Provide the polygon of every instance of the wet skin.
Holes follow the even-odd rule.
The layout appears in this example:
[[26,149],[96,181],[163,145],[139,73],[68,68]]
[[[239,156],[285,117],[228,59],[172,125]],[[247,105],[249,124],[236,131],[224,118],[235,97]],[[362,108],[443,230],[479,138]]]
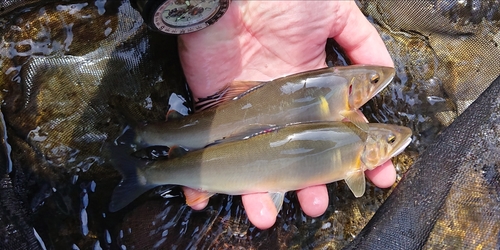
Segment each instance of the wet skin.
[[[347,54],[353,64],[371,64],[393,67],[393,62],[379,35],[352,1],[233,1],[227,13],[215,24],[198,32],[180,36],[179,42],[181,61],[191,90],[195,98],[205,97],[213,94],[234,80],[248,80],[265,81],[293,73],[325,67],[325,46],[327,38],[334,38]],[[268,194],[259,193],[243,195],[242,200],[250,221],[257,227],[261,229],[269,228],[275,223],[277,212]],[[324,213],[328,205],[328,193],[325,185],[318,185],[297,191],[298,199],[305,214],[315,217]],[[377,186],[383,188],[391,186],[395,182],[396,173],[393,164],[389,161],[372,171],[365,171],[368,178]],[[208,200],[192,206],[193,209],[202,209],[207,205]],[[192,193],[197,191],[185,188],[185,193]]]

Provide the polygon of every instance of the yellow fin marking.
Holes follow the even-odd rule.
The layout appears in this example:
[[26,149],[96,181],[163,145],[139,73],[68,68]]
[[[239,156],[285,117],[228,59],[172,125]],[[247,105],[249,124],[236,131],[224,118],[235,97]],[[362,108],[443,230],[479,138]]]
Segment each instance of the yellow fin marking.
[[326,117],[330,116],[331,113],[330,112],[329,105],[325,97],[321,96],[319,98],[320,104],[320,108],[321,116],[326,118]]

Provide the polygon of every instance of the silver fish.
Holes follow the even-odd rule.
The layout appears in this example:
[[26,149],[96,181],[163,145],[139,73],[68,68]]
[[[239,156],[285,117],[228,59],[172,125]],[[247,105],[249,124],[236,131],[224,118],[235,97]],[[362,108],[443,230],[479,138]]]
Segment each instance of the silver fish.
[[[279,211],[285,192],[304,188],[310,186],[344,180],[357,198],[365,193],[365,170],[375,168],[401,152],[410,143],[411,129],[404,127],[385,124],[367,124],[368,131],[363,131],[350,122],[321,122],[289,125],[242,140],[229,141],[198,150],[188,152],[179,147],[170,148],[169,159],[149,162],[131,157],[115,157],[112,163],[123,174],[123,180],[114,191],[109,211],[117,211],[131,202],[141,194],[154,187],[169,184],[180,185],[203,191],[200,197],[191,197],[186,203],[191,204],[208,198],[215,193],[235,195],[264,192],[270,193]],[[114,150],[124,146],[119,144]]]
[[135,127],[136,142],[143,146],[161,145],[170,147],[177,145],[187,149],[197,149],[227,137],[233,137],[259,131],[281,125],[300,122],[321,121],[340,121],[346,118],[363,129],[367,129],[365,119],[355,111],[383,89],[392,79],[395,73],[394,68],[378,66],[368,66],[356,65],[352,66],[319,69],[279,78],[272,81],[263,83],[230,100],[221,102],[218,106],[187,116],[175,119],[169,118],[167,122],[153,123]]

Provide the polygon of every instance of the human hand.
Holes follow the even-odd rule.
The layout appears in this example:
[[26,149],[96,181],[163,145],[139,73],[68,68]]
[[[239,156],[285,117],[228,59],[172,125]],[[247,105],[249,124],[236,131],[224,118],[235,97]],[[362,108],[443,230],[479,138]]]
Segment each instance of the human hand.
[[[179,36],[179,50],[184,72],[194,97],[199,98],[209,96],[222,89],[226,84],[235,80],[248,80],[265,81],[286,75],[325,67],[325,47],[327,38],[334,38],[347,54],[353,63],[394,66],[389,54],[376,30],[367,20],[353,1],[262,1],[233,1],[225,15],[215,24],[203,30]],[[242,201],[250,221],[259,229],[267,229],[274,224],[278,213],[267,193],[242,195]],[[325,184],[296,191],[298,199],[305,214],[315,217],[324,213],[328,205],[328,194]],[[389,161],[371,171],[366,171],[366,175],[377,186],[383,188],[391,186],[395,180],[396,173],[393,164]],[[207,205],[208,199],[200,203],[192,205],[192,209],[202,209]],[[188,188],[184,188],[186,195],[198,192]]]

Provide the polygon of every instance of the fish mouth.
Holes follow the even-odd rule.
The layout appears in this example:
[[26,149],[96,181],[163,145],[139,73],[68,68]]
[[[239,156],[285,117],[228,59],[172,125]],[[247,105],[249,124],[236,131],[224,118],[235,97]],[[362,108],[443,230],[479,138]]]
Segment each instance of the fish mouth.
[[395,75],[395,69],[391,67],[386,67],[380,66],[381,70],[382,74],[381,72],[380,78],[383,79],[383,83],[373,92],[372,97],[376,96],[379,92],[381,92],[384,88],[388,86],[390,82],[392,82],[393,79]]
[[410,137],[408,137],[401,145],[390,157],[391,158],[396,156],[403,152],[408,145],[412,142],[412,138]]

